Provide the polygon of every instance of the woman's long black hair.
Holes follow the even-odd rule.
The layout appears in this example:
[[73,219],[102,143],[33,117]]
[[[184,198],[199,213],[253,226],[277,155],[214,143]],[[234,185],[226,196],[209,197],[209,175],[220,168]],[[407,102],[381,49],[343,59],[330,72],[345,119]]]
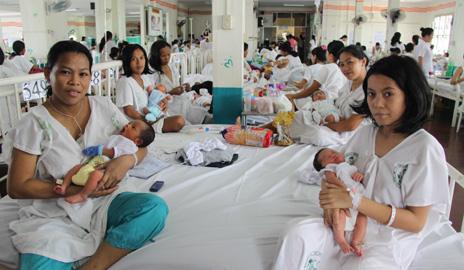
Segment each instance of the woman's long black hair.
[[155,42],[151,46],[150,50],[149,63],[152,68],[157,71],[161,74],[163,74],[160,53],[161,49],[168,47],[171,48],[170,44],[163,40],[159,40]]

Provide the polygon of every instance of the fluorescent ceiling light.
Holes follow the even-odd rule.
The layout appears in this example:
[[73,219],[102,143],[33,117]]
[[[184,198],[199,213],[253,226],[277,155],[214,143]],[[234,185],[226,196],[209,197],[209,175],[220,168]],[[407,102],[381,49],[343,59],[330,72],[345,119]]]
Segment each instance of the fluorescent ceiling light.
[[70,8],[65,10],[67,12],[74,12],[78,10],[75,8]]
[[283,4],[283,6],[288,7],[303,7],[306,5],[302,4]]
[[133,12],[135,11],[131,12],[128,12],[129,15],[140,15],[140,12],[136,11],[138,12]]

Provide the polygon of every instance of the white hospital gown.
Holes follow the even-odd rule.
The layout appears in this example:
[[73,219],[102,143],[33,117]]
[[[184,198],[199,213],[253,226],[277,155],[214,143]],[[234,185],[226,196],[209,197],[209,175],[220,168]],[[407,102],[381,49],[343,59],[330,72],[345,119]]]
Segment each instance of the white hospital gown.
[[[205,118],[208,113],[206,109],[197,105],[193,105],[189,99],[182,96],[177,95],[173,95],[173,100],[169,103],[168,108],[168,115],[182,115],[189,123],[194,124],[201,124]],[[155,83],[159,83],[164,85],[168,91],[169,91],[176,87],[180,86],[180,75],[174,64],[170,63],[169,68],[171,69],[173,81],[165,74],[161,74],[157,71],[154,72],[153,77]]]
[[[104,236],[106,229],[107,208],[113,197],[123,191],[132,190],[128,184],[121,182],[119,189],[111,195],[102,197],[89,199],[82,204],[74,205],[65,202],[63,198],[55,199],[24,199],[12,200],[7,196],[0,201],[0,242],[2,249],[0,257],[0,263],[11,265],[17,263],[17,254],[13,251],[9,237],[12,233],[5,230],[9,226],[14,234],[12,241],[17,250],[21,253],[31,253],[40,255],[64,262],[72,262],[93,255]],[[4,150],[5,159],[10,163],[12,147],[39,157],[37,163],[36,173],[35,177],[44,181],[52,181],[63,177],[72,167],[84,161],[85,157],[80,153],[84,147],[107,143],[110,136],[118,133],[122,126],[127,123],[127,119],[107,97],[89,97],[91,114],[84,133],[79,140],[75,141],[66,128],[50,115],[44,106],[35,107],[9,132]],[[18,218],[10,214],[15,205]],[[8,259],[4,254],[10,254]]]
[[[359,128],[369,122],[368,120],[364,120],[354,131],[350,131],[339,133],[334,131],[326,126],[320,126],[315,124],[313,120],[313,116],[311,111],[300,111],[296,112],[294,120],[289,129],[289,133],[292,138],[300,141],[301,143],[312,144],[319,146],[323,146],[345,144]],[[351,105],[359,105],[364,99],[364,93],[361,85],[353,91],[351,91],[352,82],[348,81],[340,91],[340,95],[334,104],[339,108],[340,117],[345,119],[356,113],[352,109]]]
[[[136,111],[143,115],[143,109],[148,106],[148,94],[145,89],[151,85],[155,85],[155,83],[152,76],[148,74],[143,74],[142,78],[144,85],[143,89],[133,77],[128,77],[124,76],[119,79],[116,86],[116,105],[122,112],[124,107],[129,106],[133,106]],[[162,129],[164,124],[164,118],[161,118],[152,125],[156,133],[162,133]],[[131,118],[127,116],[128,120]]]
[[328,98],[332,99],[336,99],[340,96],[340,91],[347,81],[346,77],[343,74],[337,64],[331,63],[328,64],[322,65],[318,71],[313,78],[313,79],[321,84],[320,89],[328,94]]
[[[372,124],[360,130],[345,147],[344,153],[353,157],[354,165],[365,174],[365,196],[383,204],[390,204],[400,208],[408,206],[422,207],[431,206],[425,226],[418,234],[380,224],[372,219],[368,220],[367,230],[364,249],[366,254],[361,257],[353,256],[345,256],[336,246],[331,230],[324,226],[320,218],[301,220],[288,230],[283,239],[276,263],[275,269],[383,269],[387,270],[399,269],[403,270],[407,269],[415,257],[418,245],[428,234],[444,225],[449,226],[446,216],[446,210],[450,205],[446,160],[443,148],[434,137],[422,129],[412,134],[382,157],[376,157],[375,152],[375,140],[377,129]],[[311,264],[313,268],[304,268]]]

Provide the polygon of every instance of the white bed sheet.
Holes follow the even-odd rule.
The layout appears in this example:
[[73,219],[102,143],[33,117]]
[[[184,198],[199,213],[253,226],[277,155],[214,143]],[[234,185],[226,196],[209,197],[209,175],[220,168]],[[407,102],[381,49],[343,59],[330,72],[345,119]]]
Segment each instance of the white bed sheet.
[[[298,182],[299,172],[312,164],[312,159],[318,148],[306,145],[293,145],[285,148],[273,147],[265,149],[241,146],[231,146],[241,155],[235,164],[221,169],[175,165],[161,172],[149,180],[140,183],[140,191],[146,191],[155,180],[165,180],[165,185],[158,194],[167,201],[170,211],[165,229],[152,243],[130,254],[110,269],[167,269],[172,270],[195,269],[271,269],[280,235],[288,222],[295,218],[322,215],[318,203],[319,186],[306,185]],[[411,269],[464,269],[464,239],[462,234],[456,234],[450,226],[446,226],[426,240]],[[154,146],[150,150],[162,154],[171,153],[189,141],[218,136],[215,132],[196,132],[195,126],[186,134],[159,135]],[[165,155],[164,160],[170,160],[170,155]]]

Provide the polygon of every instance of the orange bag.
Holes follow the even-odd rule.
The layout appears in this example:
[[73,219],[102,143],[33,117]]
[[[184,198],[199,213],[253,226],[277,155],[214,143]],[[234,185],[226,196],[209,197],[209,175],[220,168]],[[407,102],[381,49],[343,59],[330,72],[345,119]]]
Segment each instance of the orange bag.
[[238,126],[232,126],[223,130],[221,133],[226,141],[231,144],[244,145],[259,147],[269,147],[272,142],[272,136],[273,132],[269,129],[254,127],[248,127],[244,129]]

